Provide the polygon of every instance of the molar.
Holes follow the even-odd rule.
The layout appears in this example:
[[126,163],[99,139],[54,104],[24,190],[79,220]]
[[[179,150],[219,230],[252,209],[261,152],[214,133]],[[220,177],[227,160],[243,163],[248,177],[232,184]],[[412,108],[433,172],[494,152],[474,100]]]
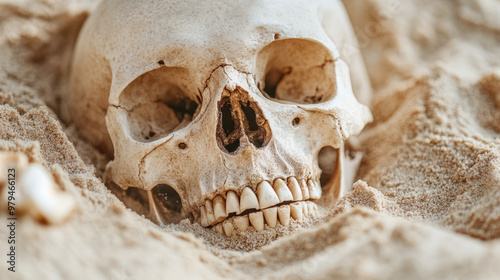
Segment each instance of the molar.
[[318,184],[314,183],[314,181],[309,179],[307,183],[310,197],[310,199],[318,200],[321,196],[321,189]]
[[205,208],[207,213],[207,217],[208,223],[209,225],[213,225],[216,221],[213,210],[213,205],[211,200],[206,200],[205,203]]

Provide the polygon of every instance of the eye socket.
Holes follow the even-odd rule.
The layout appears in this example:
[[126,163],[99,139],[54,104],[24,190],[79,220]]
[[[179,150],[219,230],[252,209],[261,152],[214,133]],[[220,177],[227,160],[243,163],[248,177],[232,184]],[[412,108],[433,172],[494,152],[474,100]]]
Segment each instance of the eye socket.
[[127,112],[127,118],[130,135],[136,140],[142,142],[150,142],[164,137],[171,133],[187,126],[194,118],[199,106],[198,98],[196,94],[189,94],[197,91],[190,88],[190,77],[187,70],[181,68],[165,67],[161,67],[144,74],[140,76],[127,86],[120,96],[120,104]]
[[262,49],[257,58],[257,75],[256,79],[260,90],[267,96],[272,99],[287,101],[304,104],[313,104],[328,101],[334,97],[336,90],[334,61],[328,50],[320,43],[303,39],[285,39],[283,40],[274,41]]

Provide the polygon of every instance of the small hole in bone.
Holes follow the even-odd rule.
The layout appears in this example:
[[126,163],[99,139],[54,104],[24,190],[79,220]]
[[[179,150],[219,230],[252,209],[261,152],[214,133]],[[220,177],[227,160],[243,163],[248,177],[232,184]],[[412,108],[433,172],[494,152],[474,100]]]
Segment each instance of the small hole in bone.
[[161,61],[158,61],[159,66],[160,65],[164,65],[165,64],[163,60],[159,60]]
[[187,148],[187,144],[183,142],[182,142],[178,144],[178,147],[181,149],[186,149]]
[[153,131],[150,131],[149,133],[149,137],[153,137],[157,134]]
[[293,119],[292,124],[293,126],[297,126],[300,122],[300,118],[298,117],[297,117]]
[[281,35],[279,33],[275,33],[274,35],[274,39],[276,40],[280,39]]
[[321,185],[324,186],[329,182],[333,175],[334,170],[337,162],[337,156],[338,150],[333,148],[334,147],[326,146],[321,149],[318,155],[318,164],[320,168],[322,171],[320,179]]

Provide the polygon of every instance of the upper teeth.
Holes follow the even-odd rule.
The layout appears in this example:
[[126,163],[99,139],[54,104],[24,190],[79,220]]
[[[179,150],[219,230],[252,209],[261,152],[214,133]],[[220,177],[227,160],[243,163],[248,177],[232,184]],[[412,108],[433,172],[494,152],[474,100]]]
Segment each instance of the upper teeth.
[[[308,216],[315,217],[317,207],[314,203],[306,201],[310,199],[315,200],[320,198],[322,193],[320,185],[312,180],[298,179],[291,177],[287,180],[288,184],[282,179],[278,179],[274,180],[273,184],[267,181],[263,181],[258,184],[256,193],[249,187],[244,187],[239,196],[235,191],[228,191],[225,195],[219,194],[212,200],[207,199],[201,207],[199,213],[193,213],[196,219],[203,227],[214,226],[215,230],[229,236],[232,234],[235,227],[242,231],[248,230],[249,223],[258,231],[264,230],[264,220],[268,226],[274,228],[277,224],[277,219],[279,218],[280,223],[285,226],[289,224],[290,216],[300,222],[303,216],[308,217]],[[254,212],[244,215],[240,215],[247,210],[254,210]],[[282,203],[296,201],[291,204],[276,206]],[[230,219],[227,218],[231,215]]]

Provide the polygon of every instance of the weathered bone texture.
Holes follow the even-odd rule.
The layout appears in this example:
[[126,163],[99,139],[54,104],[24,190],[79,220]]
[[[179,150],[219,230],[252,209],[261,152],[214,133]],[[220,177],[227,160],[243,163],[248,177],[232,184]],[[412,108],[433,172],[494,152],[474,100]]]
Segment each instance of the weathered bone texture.
[[[71,76],[71,93],[67,102],[72,119],[91,142],[115,157],[107,166],[106,175],[108,182],[124,189],[133,187],[145,190],[152,210],[160,223],[176,221],[174,211],[183,217],[189,214],[204,226],[211,226],[220,231],[232,232],[234,223],[226,222],[234,216],[237,228],[245,228],[249,219],[256,230],[263,228],[262,217],[273,228],[278,213],[286,225],[290,216],[299,219],[298,208],[315,210],[305,200],[318,200],[322,192],[325,201],[335,201],[342,193],[342,174],[343,143],[349,136],[359,133],[371,118],[370,110],[358,102],[353,94],[348,66],[341,58],[336,46],[357,46],[345,11],[340,1],[172,1],[104,0],[85,24],[76,47]],[[335,178],[321,188],[319,182],[321,171],[318,165],[318,153],[324,146],[339,149]],[[354,70],[352,74],[359,97],[368,103],[370,88],[361,58],[357,53],[344,56]],[[289,197],[285,186],[291,194],[296,191],[293,179],[302,182],[303,198],[283,202],[278,195]],[[266,186],[261,198],[257,187],[267,181]],[[288,183],[274,183],[276,178]],[[242,204],[247,204],[252,208],[242,209]]]

